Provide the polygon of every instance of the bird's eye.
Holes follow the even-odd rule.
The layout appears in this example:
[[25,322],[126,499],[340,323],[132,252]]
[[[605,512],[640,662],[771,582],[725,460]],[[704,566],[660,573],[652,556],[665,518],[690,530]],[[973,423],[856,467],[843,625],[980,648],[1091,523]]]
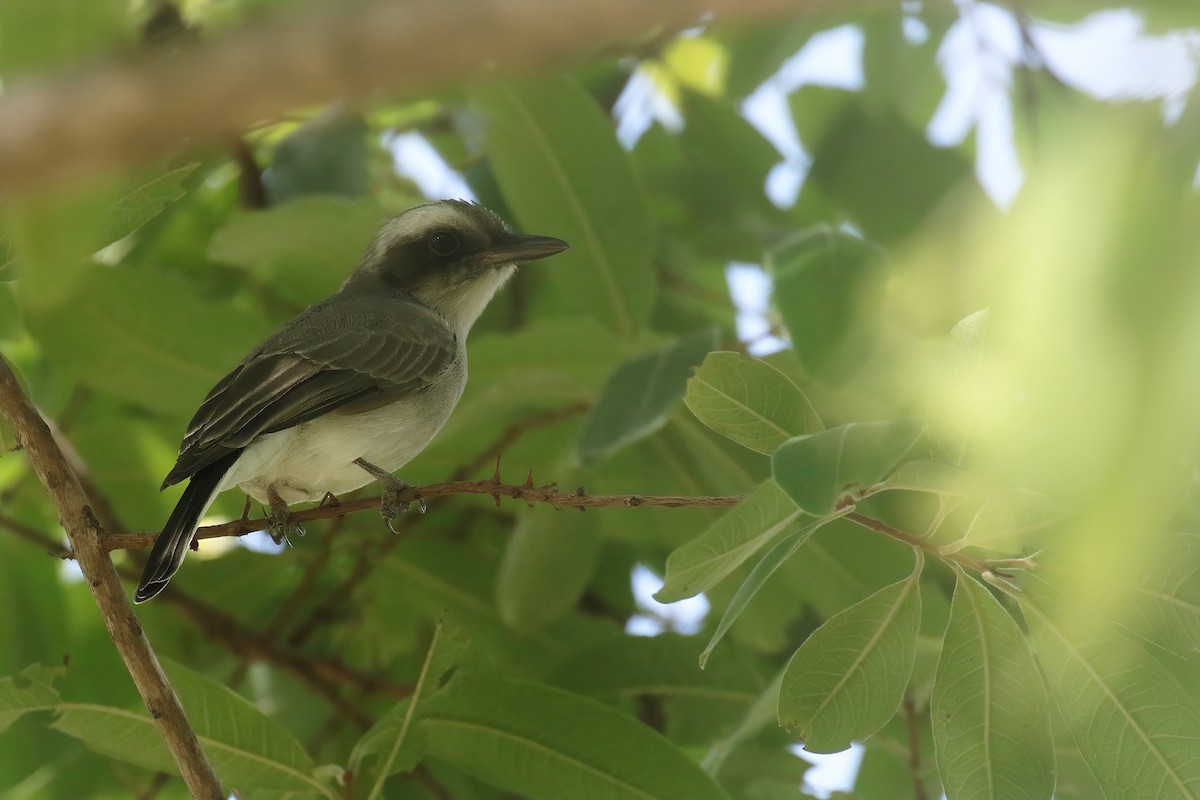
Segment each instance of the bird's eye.
[[442,231],[433,234],[428,237],[427,241],[429,248],[434,255],[442,257],[451,255],[459,248],[459,240],[453,233]]

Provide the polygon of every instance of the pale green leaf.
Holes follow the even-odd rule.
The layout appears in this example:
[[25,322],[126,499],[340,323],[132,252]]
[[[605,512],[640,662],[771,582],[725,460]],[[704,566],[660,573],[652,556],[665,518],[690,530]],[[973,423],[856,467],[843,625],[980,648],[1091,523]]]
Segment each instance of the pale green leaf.
[[150,177],[137,180],[113,205],[106,241],[111,242],[116,241],[135,231],[156,216],[169,204],[184,196],[183,183],[199,165],[197,161],[176,168],[153,173]]
[[1083,628],[1089,635],[1081,639],[1080,632],[1039,606],[1038,601],[1028,600],[1021,605],[1051,692],[1084,759],[1110,799],[1194,800],[1200,797],[1200,702],[1153,658],[1113,629],[1089,624]]
[[6,730],[18,719],[26,713],[56,709],[60,700],[59,693],[51,683],[65,672],[63,668],[53,668],[40,665],[33,665],[23,670],[19,675],[6,677],[0,680],[0,733]]
[[733,352],[709,353],[702,365],[688,381],[684,402],[697,418],[711,429],[753,450],[769,454],[788,439],[820,428],[819,419],[805,395],[780,371],[761,360]]
[[449,690],[430,701],[430,707],[419,723],[426,736],[430,754],[504,790],[532,800],[593,797],[614,800],[674,800],[685,797],[691,800],[728,798],[724,791],[689,757],[668,740],[632,717],[599,702],[540,684],[492,677],[466,675]]
[[973,579],[959,573],[931,702],[931,716],[940,776],[948,796],[960,800],[1004,800],[1018,797],[1033,800],[1052,797],[1055,786],[1055,761],[1050,730],[1050,713],[1044,685],[1025,638],[1014,620],[989,591]]
[[813,532],[833,518],[823,518],[814,521],[781,537],[753,568],[731,599],[714,632],[700,656],[700,664],[702,668],[718,643],[770,577],[806,542]]
[[816,516],[831,513],[842,500],[876,488],[876,484],[892,471],[923,434],[924,424],[920,418],[911,417],[883,422],[852,423],[818,433],[794,438],[779,448],[771,458],[775,480],[801,509]]
[[722,580],[770,542],[804,522],[805,515],[772,480],[767,480],[700,535],[673,551],[667,559],[664,585],[655,596],[660,602],[669,603],[699,594]]
[[875,733],[891,719],[902,702],[913,668],[921,616],[919,580],[923,560],[918,552],[916,568],[908,578],[888,586],[831,618],[809,636],[790,660],[781,686],[778,711],[780,725],[803,741],[806,750],[819,753],[836,752],[848,748],[853,740],[863,740]]
[[[221,683],[179,665],[167,663],[166,668],[205,753],[221,781],[228,786],[269,788],[335,797],[333,790],[314,776],[314,761],[288,730]],[[53,727],[81,740],[94,752],[152,770],[175,773],[176,768],[155,722],[144,712],[94,704],[66,703],[58,707],[60,714]]]
[[483,113],[486,126],[486,153],[504,196],[525,232],[557,236],[571,243],[572,249],[556,258],[554,266],[545,271],[549,283],[556,291],[554,308],[599,318],[625,341],[634,341],[654,302],[656,279],[649,260],[655,243],[651,219],[628,157],[616,139],[613,123],[594,100],[579,84],[569,78],[544,76],[534,80],[497,82],[477,87],[472,97]]

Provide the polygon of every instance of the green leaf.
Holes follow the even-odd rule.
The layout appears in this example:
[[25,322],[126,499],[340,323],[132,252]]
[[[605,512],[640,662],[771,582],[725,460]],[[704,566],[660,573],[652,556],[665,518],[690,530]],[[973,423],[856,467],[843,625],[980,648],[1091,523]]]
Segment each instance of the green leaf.
[[604,704],[540,684],[490,677],[467,675],[431,703],[420,723],[428,742],[430,754],[504,790],[527,798],[553,800],[570,797],[601,797],[613,800],[663,800],[724,798],[728,797],[689,757],[652,729]]
[[1018,797],[1033,800],[1052,797],[1055,787],[1055,766],[1049,707],[1043,682],[1024,636],[1010,614],[983,585],[959,572],[931,702],[931,716],[940,776],[947,796],[964,800],[1001,800]]
[[782,536],[754,567],[738,589],[729,603],[719,623],[699,659],[700,666],[704,667],[709,657],[721,639],[762,588],[768,579],[806,542],[813,532],[834,518],[816,519],[803,527]]
[[[427,751],[423,733],[416,724],[423,702],[438,691],[456,668],[469,644],[457,629],[447,628],[440,622],[435,628],[412,696],[402,701],[377,721],[355,746],[351,754],[350,768],[359,786],[372,785],[368,800],[381,796],[384,782],[389,775],[412,770]],[[364,760],[375,754],[383,754],[381,758],[364,765]]]
[[190,162],[180,167],[162,172],[154,172],[150,177],[136,180],[113,205],[106,241],[115,242],[132,233],[159,214],[166,206],[185,195],[184,182],[199,166],[199,162]]
[[[1194,799],[1200,797],[1200,705],[1194,693],[1183,688],[1165,668],[1129,640],[1103,625],[1070,625],[1040,607],[1037,600],[1023,600],[1022,609],[1052,694],[1085,761],[1110,798]],[[1080,637],[1080,626],[1088,635]]]
[[689,335],[662,349],[627,362],[617,369],[607,381],[580,434],[577,449],[580,460],[585,464],[592,464],[605,458],[622,448],[659,430],[682,401],[690,373],[719,342],[719,331],[715,328],[707,328]]
[[0,679],[0,733],[4,732],[18,719],[27,713],[54,709],[60,701],[59,693],[52,685],[53,681],[64,673],[64,668],[55,668],[38,665],[33,665],[23,670],[18,676],[11,676]]
[[819,226],[768,253],[767,262],[774,277],[774,298],[789,332],[797,358],[808,371],[832,384],[840,384],[860,369],[873,351],[878,336],[888,272],[883,252],[870,242],[827,226]]
[[212,386],[270,331],[261,316],[200,298],[193,285],[175,275],[113,267],[88,270],[79,287],[88,301],[39,313],[29,312],[28,327],[57,368],[100,390],[147,407],[182,415],[190,414]]
[[1130,572],[1121,588],[1127,592],[1126,623],[1129,629],[1189,660],[1200,652],[1200,535],[1192,533],[1174,534],[1146,568]]
[[[813,165],[809,175],[812,186],[834,202],[868,237],[890,243],[914,233],[938,205],[943,203],[961,186],[970,187],[974,166],[961,150],[937,148],[930,144],[924,132],[890,112],[870,113],[858,102],[850,102],[825,130],[821,139],[813,148]],[[978,187],[972,187],[974,196],[963,197],[958,200],[963,204],[977,196]]]
[[68,193],[62,192],[45,193],[19,202],[6,215],[5,226],[10,235],[21,279],[18,285],[19,299],[28,312],[46,311],[69,305],[74,297],[89,297],[83,280],[97,268],[90,256],[111,241],[105,238],[112,206],[119,195],[115,185],[106,183]]
[[667,698],[694,698],[712,702],[743,704],[751,702],[762,688],[750,665],[741,659],[730,657],[714,658],[702,671],[696,664],[696,639],[675,634],[666,634],[653,637],[623,637],[581,651],[557,666],[546,680],[550,684],[569,691],[599,697],[633,697],[652,695]]
[[890,473],[922,436],[925,426],[921,418],[909,417],[890,421],[869,423],[853,423],[810,435],[797,437],[780,447],[772,457],[772,467],[775,480],[801,509],[815,516],[831,513],[843,499],[856,497],[869,490]]
[[354,199],[363,196],[368,190],[368,125],[361,115],[340,106],[335,107],[307,121],[283,138],[276,146],[270,166],[263,172],[262,182],[272,207],[307,194],[329,194]]
[[[505,549],[496,580],[496,603],[502,620],[519,631],[534,631],[567,614],[576,605],[594,571],[602,540],[595,514],[563,513],[547,506],[523,512]],[[561,478],[563,485],[576,485],[568,474]]]
[[1038,534],[1045,534],[1064,521],[1071,509],[1064,501],[1042,493],[1023,489],[1012,489],[1006,496],[986,501],[974,515],[963,538],[963,543],[993,550],[1012,552],[1030,544]]
[[119,40],[124,26],[128,4],[122,0],[5,0],[0,6],[0,33],[3,37],[0,49],[0,72],[6,80],[31,69],[60,63],[96,52]]
[[381,211],[372,202],[352,202],[341,197],[322,195],[304,197],[266,210],[237,212],[211,238],[207,254],[212,260],[244,268],[261,281],[268,283],[282,296],[300,305],[308,305],[334,293],[359,262],[366,247],[382,221]]
[[711,429],[753,450],[769,454],[788,439],[821,427],[818,416],[805,396],[784,374],[762,360],[731,352],[710,353],[701,366],[688,381],[684,402],[696,417]]
[[[255,787],[335,796],[331,789],[313,776],[314,762],[288,730],[221,683],[179,665],[163,662],[205,753],[223,784],[240,787]],[[176,774],[176,767],[154,721],[143,712],[93,704],[67,703],[59,707],[60,715],[51,726],[81,740],[94,752],[149,769]]]
[[556,291],[556,306],[565,311],[597,317],[626,341],[634,341],[654,302],[656,282],[650,259],[655,240],[651,220],[627,155],[615,139],[613,123],[579,84],[565,77],[543,77],[536,80],[499,82],[477,87],[472,96],[485,117],[487,154],[503,195],[526,231],[560,237],[573,244],[544,274]]
[[921,614],[919,580],[923,559],[918,551],[915,569],[907,579],[893,584],[837,614],[812,633],[790,660],[781,686],[778,711],[780,725],[802,740],[806,750],[818,753],[836,752],[848,748],[853,740],[864,740],[886,725],[901,704],[913,669]]
[[719,582],[777,537],[786,536],[805,520],[805,515],[772,480],[767,480],[733,508],[728,511],[700,535],[675,550],[668,556],[664,585],[654,596],[659,602],[670,603],[699,594]]

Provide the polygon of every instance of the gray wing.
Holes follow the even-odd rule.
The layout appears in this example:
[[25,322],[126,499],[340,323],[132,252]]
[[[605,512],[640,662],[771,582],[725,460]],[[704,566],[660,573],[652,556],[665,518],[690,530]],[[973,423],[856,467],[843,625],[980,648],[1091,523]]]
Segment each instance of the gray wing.
[[302,313],[253,351],[243,362],[213,388],[190,423],[176,463],[162,487],[177,483],[216,461],[250,444],[257,436],[289,428],[336,409],[349,413],[362,412],[409,393],[425,389],[453,364],[457,353],[455,336],[440,316],[414,301],[380,297],[338,295]]

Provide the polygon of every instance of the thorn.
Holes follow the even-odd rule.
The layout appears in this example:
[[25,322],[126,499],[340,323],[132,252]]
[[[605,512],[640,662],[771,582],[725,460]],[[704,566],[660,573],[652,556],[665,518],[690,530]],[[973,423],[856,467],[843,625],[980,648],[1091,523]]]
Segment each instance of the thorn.
[[495,461],[494,472],[491,480],[495,484],[499,484],[501,480],[500,466],[501,462],[501,455],[497,454]]
[[534,489],[532,470],[531,468],[528,472],[526,480],[524,484],[525,488],[530,489]]
[[574,492],[575,496],[580,497],[585,497],[585,490],[583,486],[578,486]]
[[490,496],[494,499],[495,506],[498,510],[501,508],[500,497],[498,492],[493,491]]
[[323,508],[327,506],[336,508],[340,506],[340,502],[334,494],[327,491],[318,505],[318,508]]

